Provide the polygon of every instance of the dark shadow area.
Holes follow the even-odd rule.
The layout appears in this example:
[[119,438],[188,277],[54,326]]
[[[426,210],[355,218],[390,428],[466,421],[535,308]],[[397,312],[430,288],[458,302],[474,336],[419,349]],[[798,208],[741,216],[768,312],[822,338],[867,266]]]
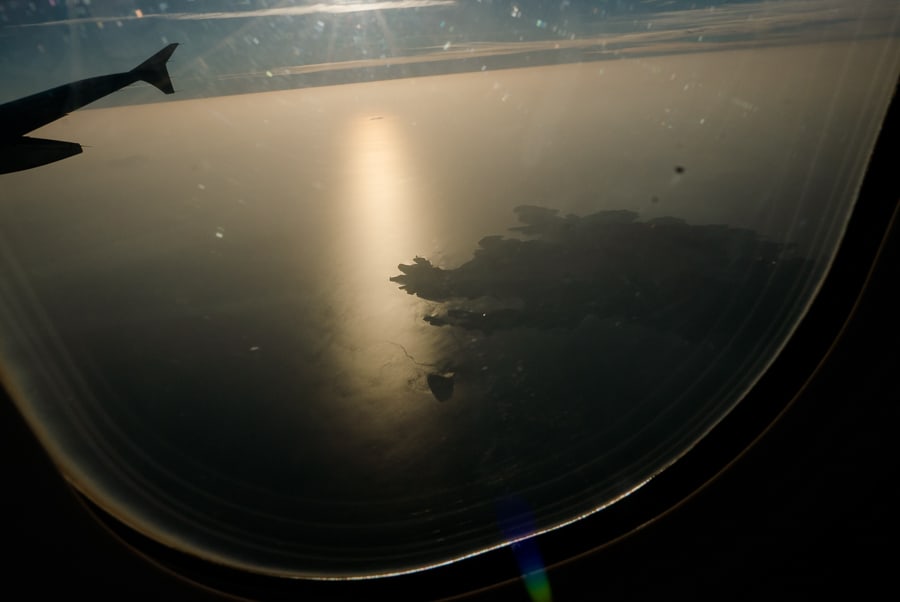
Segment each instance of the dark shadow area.
[[178,44],[170,44],[130,71],[89,78],[69,83],[0,105],[0,174],[24,170],[52,163],[82,153],[82,147],[79,143],[33,138],[25,135],[74,111],[137,81],[145,81],[166,94],[173,94],[174,90],[166,66],[168,61]]

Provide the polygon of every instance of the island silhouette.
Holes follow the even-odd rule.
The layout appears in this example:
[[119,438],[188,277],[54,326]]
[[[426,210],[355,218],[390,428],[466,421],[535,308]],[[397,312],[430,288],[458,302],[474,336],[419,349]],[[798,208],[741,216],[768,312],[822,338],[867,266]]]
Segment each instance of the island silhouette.
[[[733,360],[767,342],[772,330],[790,313],[796,294],[791,290],[806,283],[813,263],[798,254],[793,245],[768,240],[752,230],[721,225],[692,225],[678,218],[662,217],[641,221],[635,212],[620,210],[601,211],[583,216],[561,214],[555,209],[525,204],[514,209],[520,225],[509,229],[515,236],[489,235],[480,240],[471,260],[455,268],[438,267],[422,256],[398,267],[401,273],[390,278],[404,291],[435,303],[433,310],[422,317],[429,324],[478,334],[466,346],[491,349],[501,344],[492,340],[507,332],[510,339],[529,338],[528,331],[589,330],[596,336],[613,340],[625,329],[641,333],[647,345],[661,347],[653,338],[679,341],[682,346],[727,350]],[[585,359],[540,357],[543,374],[569,374],[561,380],[572,383],[572,367]],[[466,373],[464,366],[471,351],[441,363],[443,373]],[[603,343],[582,341],[577,348],[598,358]],[[453,393],[445,381],[432,378],[428,381],[443,384],[439,391],[432,387],[435,397],[444,401]],[[521,366],[509,376],[522,381]],[[650,362],[655,352],[647,352],[646,361]],[[569,365],[548,367],[567,360]]]

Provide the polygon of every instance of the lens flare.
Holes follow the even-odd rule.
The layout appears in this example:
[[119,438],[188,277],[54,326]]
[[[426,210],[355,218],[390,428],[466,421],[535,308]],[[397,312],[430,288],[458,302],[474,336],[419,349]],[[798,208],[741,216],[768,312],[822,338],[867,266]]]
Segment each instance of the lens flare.
[[534,602],[551,602],[552,596],[549,580],[544,567],[537,541],[533,536],[536,532],[532,512],[527,503],[520,497],[514,496],[498,502],[499,525],[505,538],[512,541],[511,549],[515,555],[525,586],[530,598]]

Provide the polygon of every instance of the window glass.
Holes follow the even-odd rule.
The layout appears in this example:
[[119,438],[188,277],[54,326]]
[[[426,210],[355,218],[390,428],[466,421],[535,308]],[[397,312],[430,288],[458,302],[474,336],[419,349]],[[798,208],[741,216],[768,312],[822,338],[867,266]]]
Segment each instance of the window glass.
[[683,455],[737,403],[772,361],[811,301],[835,253],[900,69],[900,11],[895,0],[512,2],[429,0],[303,2],[78,1],[4,2],[0,11],[0,249],[0,358],[4,385],[69,481],[109,513],[154,539],[217,562],[270,574],[317,577],[378,575],[424,568],[505,544],[511,538],[564,525],[621,500]]

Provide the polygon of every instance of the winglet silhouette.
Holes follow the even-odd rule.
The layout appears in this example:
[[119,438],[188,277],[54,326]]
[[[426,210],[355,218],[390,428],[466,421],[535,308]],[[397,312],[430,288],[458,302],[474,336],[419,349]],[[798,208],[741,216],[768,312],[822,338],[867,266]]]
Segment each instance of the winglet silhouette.
[[179,43],[172,43],[167,46],[139,65],[131,71],[137,78],[154,86],[166,94],[173,94],[174,90],[166,67],[166,63],[169,59],[177,47]]

